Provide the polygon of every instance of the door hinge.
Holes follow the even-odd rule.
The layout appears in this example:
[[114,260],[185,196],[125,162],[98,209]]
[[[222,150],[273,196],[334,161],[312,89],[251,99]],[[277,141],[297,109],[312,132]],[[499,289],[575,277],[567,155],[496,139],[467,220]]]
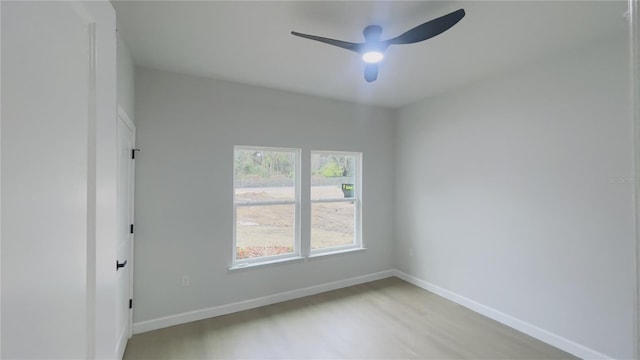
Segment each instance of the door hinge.
[[133,234],[134,232],[134,224],[130,224],[130,234]]
[[131,152],[131,159],[135,159],[135,155],[136,151],[140,151],[140,149],[134,148],[136,149],[132,149]]
[[132,309],[133,304],[132,299],[129,299],[129,309]]

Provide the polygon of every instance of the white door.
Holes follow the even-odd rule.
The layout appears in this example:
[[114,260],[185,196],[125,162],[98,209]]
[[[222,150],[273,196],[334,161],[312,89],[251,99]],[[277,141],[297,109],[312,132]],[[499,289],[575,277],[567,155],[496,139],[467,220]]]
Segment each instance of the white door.
[[135,128],[123,110],[119,109],[118,114],[117,132],[118,154],[117,207],[118,211],[116,252],[117,256],[116,268],[117,294],[116,302],[117,310],[116,322],[117,326],[118,346],[117,350],[118,358],[122,358],[128,339],[131,335],[131,316],[133,260],[133,247],[134,217],[133,206],[134,174]]

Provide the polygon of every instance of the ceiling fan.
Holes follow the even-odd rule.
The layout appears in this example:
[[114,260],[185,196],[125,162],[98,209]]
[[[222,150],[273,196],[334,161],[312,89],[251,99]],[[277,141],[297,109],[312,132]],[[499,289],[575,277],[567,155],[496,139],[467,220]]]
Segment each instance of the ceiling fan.
[[362,58],[366,63],[364,77],[367,82],[372,82],[376,80],[378,75],[378,64],[384,57],[384,53],[389,46],[394,45],[417,43],[428,39],[440,34],[449,29],[462,19],[465,15],[464,9],[460,9],[440,17],[426,22],[413,28],[394,38],[382,41],[380,39],[383,28],[377,25],[370,25],[364,28],[363,33],[365,39],[365,43],[354,43],[292,31],[291,34],[297,36],[317,41],[336,46],[362,54]]

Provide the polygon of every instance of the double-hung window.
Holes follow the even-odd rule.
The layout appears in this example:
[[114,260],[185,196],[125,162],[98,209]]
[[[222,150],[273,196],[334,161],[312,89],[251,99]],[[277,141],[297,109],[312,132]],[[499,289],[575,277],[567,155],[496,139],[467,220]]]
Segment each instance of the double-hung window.
[[361,154],[350,152],[320,151],[311,151],[311,247],[311,255],[330,252],[362,247],[360,230],[361,208]]
[[236,266],[256,262],[275,261],[300,255],[300,228],[299,224],[300,202],[300,149],[235,146],[234,151],[234,250],[233,261]]
[[[233,268],[281,261],[310,256],[316,256],[362,248],[361,221],[361,194],[362,154],[354,152],[330,151],[311,151],[305,177],[310,176],[308,197],[301,199],[301,149],[243,146],[234,146],[234,174],[233,183],[234,225]],[[301,207],[311,212],[304,211],[310,218],[300,219]],[[301,235],[301,222],[306,232]]]

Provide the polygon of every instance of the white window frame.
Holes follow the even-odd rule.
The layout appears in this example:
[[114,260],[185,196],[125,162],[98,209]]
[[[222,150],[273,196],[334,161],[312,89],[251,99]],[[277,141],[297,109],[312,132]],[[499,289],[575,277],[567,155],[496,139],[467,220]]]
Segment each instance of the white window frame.
[[[354,187],[355,185],[354,197],[350,198],[312,199],[310,194],[310,216],[312,216],[312,205],[318,203],[329,203],[350,202],[354,202],[354,240],[353,244],[332,247],[319,249],[311,249],[311,245],[313,240],[311,230],[309,236],[309,242],[310,256],[318,256],[330,253],[335,253],[358,249],[363,249],[362,234],[362,156],[362,152],[344,151],[318,150],[310,150],[309,160],[314,154],[325,155],[346,155],[355,157],[355,172]],[[309,177],[313,176],[310,170]]]
[[[257,264],[273,263],[301,257],[301,235],[300,212],[301,206],[300,202],[301,196],[301,149],[294,148],[255,146],[235,145],[233,151],[234,160],[233,177],[233,236],[232,259],[232,268],[241,267]],[[235,155],[238,150],[258,151],[287,152],[295,154],[294,181],[294,200],[270,201],[254,201],[236,202],[235,172]],[[236,219],[238,207],[255,206],[282,205],[291,205],[295,205],[294,216],[294,249],[293,253],[244,259],[237,259],[237,239],[236,235],[237,219]]]

